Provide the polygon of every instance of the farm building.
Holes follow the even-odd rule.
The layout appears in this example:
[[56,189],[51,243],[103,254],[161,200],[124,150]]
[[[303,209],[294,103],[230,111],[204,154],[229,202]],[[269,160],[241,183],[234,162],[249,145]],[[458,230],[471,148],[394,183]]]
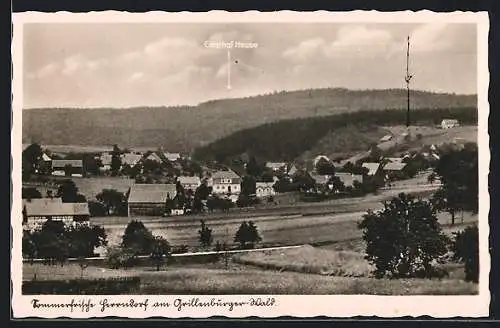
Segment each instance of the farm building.
[[35,229],[40,227],[49,219],[56,221],[61,221],[68,225],[77,222],[88,222],[90,217],[88,203],[63,203],[60,198],[44,198],[40,199],[23,200],[23,224],[26,229]]
[[379,172],[380,167],[380,163],[374,163],[366,162],[362,164],[362,167],[368,169],[368,171],[367,175],[370,176],[374,176],[378,174]]
[[383,168],[383,172],[384,172],[386,176],[386,179],[390,180],[398,178],[403,178],[404,176],[404,170],[407,165],[407,163],[397,162],[389,162],[391,163],[387,163]]
[[460,126],[458,120],[454,119],[443,119],[441,123],[441,128],[443,129],[447,129],[456,127]]
[[236,202],[240,193],[241,189],[241,179],[232,169],[227,171],[218,171],[213,174],[211,178],[212,183],[212,193],[218,195],[225,195],[234,202]]
[[52,160],[52,175],[59,176],[75,176],[80,177],[84,175],[84,171],[83,160]]
[[354,182],[357,181],[360,183],[364,182],[363,181],[363,176],[361,175],[356,175],[351,173],[345,172],[336,172],[334,177],[338,177],[345,187],[352,187],[354,186]]
[[177,191],[175,184],[135,184],[131,186],[128,199],[128,217],[145,215],[152,216],[163,216],[165,213],[167,199],[173,200],[176,197]]
[[257,198],[264,198],[276,195],[276,193],[273,187],[273,186],[275,182],[256,182],[256,194]]
[[199,177],[195,176],[192,177],[188,176],[181,176],[177,178],[177,181],[181,184],[185,191],[186,190],[191,190],[194,192],[201,184],[201,180]]

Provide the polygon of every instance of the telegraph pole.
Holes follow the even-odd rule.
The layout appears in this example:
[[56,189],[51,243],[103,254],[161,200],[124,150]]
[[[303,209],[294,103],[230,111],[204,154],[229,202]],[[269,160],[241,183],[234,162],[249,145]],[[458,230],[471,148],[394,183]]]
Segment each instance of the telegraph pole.
[[407,106],[406,125],[408,129],[410,125],[410,82],[412,77],[413,76],[409,74],[409,56],[410,42],[410,38],[408,35],[407,42],[407,54],[406,69],[406,73],[405,80],[407,87]]

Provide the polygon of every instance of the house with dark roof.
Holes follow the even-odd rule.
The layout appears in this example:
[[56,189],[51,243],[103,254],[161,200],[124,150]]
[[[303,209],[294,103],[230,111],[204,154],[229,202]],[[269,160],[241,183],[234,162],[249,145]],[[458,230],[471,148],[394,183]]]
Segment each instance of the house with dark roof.
[[52,160],[51,167],[52,175],[57,176],[67,176],[82,177],[85,173],[84,169],[83,160],[69,160],[63,159],[65,160]]
[[128,199],[128,215],[129,217],[145,215],[146,216],[163,216],[166,212],[166,206],[167,200],[173,200],[177,194],[177,189],[175,184],[133,184],[130,188]]
[[212,174],[211,180],[212,192],[213,194],[226,197],[230,199],[234,202],[236,202],[241,191],[241,177],[231,170],[225,171],[218,171]]
[[63,203],[61,198],[44,198],[40,199],[23,200],[23,225],[25,229],[35,229],[40,227],[48,220],[61,221],[67,225],[73,224],[75,222],[89,222],[90,215],[88,203]]
[[405,173],[404,170],[407,166],[408,164],[405,162],[390,162],[386,164],[385,164],[382,169],[385,175],[385,179],[387,180],[391,180],[404,178]]

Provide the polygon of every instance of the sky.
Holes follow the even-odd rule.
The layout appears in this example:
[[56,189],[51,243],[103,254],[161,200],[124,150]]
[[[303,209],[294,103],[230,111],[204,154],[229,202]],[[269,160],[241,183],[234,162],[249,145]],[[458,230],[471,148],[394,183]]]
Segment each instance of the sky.
[[[359,89],[405,88],[407,36],[410,36],[410,72],[413,76],[411,89],[462,94],[475,94],[477,85],[477,40],[475,24],[451,23],[416,24],[292,23],[234,23],[228,24],[172,23],[30,23],[24,25],[23,40],[23,108],[48,107],[117,107],[194,105],[212,99],[244,97],[277,91],[332,87]],[[254,48],[231,48],[229,61],[227,49],[207,48],[205,41],[255,43]],[[228,86],[228,71],[230,71],[230,90]]]

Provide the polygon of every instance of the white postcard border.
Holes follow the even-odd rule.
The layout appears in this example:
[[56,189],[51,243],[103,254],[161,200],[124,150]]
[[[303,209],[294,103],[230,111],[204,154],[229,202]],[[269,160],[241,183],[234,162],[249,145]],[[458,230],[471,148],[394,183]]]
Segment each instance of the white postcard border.
[[[488,14],[467,12],[435,13],[428,11],[413,12],[409,11],[384,13],[373,11],[332,12],[294,12],[288,11],[261,13],[256,11],[235,13],[216,11],[205,13],[170,13],[162,12],[134,13],[107,11],[105,12],[75,13],[64,12],[50,13],[27,12],[13,14],[13,40],[12,47],[13,69],[13,100],[12,109],[13,121],[11,145],[13,170],[12,175],[12,205],[11,209],[12,247],[11,261],[12,273],[12,309],[15,318],[36,317],[52,318],[63,317],[82,318],[112,316],[135,318],[146,318],[152,316],[205,318],[213,316],[223,316],[237,318],[252,316],[267,318],[283,316],[302,317],[326,316],[331,317],[371,316],[388,317],[413,316],[452,317],[487,317],[490,299],[489,282],[490,260],[488,249],[489,227],[488,223],[489,207],[488,179],[490,154],[489,149],[488,120],[489,109],[488,98],[489,73],[488,68]],[[105,298],[115,302],[148,299],[150,304],[155,301],[173,301],[177,298],[188,300],[194,297],[207,302],[212,298],[228,301],[247,301],[257,295],[201,295],[173,295],[69,296],[58,295],[30,296],[21,295],[22,268],[21,251],[21,236],[22,226],[17,213],[21,213],[21,125],[22,119],[23,23],[50,23],[132,22],[143,23],[162,22],[211,23],[244,22],[253,23],[312,22],[360,23],[422,23],[437,22],[478,24],[478,107],[479,183],[480,279],[478,296],[403,296],[285,295],[260,295],[262,299],[275,297],[276,305],[271,307],[248,306],[235,308],[230,312],[228,307],[185,308],[181,312],[173,308],[143,311],[126,309],[116,309],[100,312],[98,305],[89,312],[65,309],[46,309],[42,311],[33,309],[32,299],[36,298],[44,302],[57,302],[89,300],[97,304]]]

